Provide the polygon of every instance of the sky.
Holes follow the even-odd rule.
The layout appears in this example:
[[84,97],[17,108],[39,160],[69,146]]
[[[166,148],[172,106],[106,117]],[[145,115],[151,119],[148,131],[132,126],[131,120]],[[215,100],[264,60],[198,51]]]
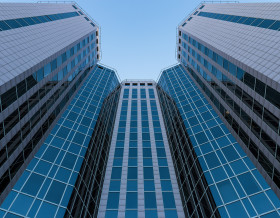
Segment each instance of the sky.
[[[102,58],[100,63],[112,68],[116,70],[121,80],[130,79],[151,79],[156,80],[163,69],[168,67],[177,63],[175,51],[176,47],[176,32],[177,27],[183,20],[190,13],[196,8],[201,1],[199,0],[75,0],[97,23],[101,28],[101,46]],[[242,1],[238,2],[270,2],[278,0],[252,0]],[[28,0],[3,0],[6,2],[37,2]]]

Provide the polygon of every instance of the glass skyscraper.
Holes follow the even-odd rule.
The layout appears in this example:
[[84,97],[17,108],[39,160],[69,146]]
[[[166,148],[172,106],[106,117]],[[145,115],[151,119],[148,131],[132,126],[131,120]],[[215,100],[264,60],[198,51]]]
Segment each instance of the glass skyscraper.
[[[280,95],[279,59],[276,54],[278,50],[275,46],[278,42],[279,38],[280,19],[279,12],[280,3],[259,3],[257,4],[202,4],[178,27],[178,60],[202,90],[206,97],[239,143],[277,195],[280,197],[280,136],[279,131],[280,107],[279,103]],[[269,13],[258,13],[258,11],[266,11]]]
[[0,24],[0,37],[5,42],[1,51],[0,96],[0,217],[148,217],[280,217],[279,169],[280,119],[279,103],[280,93],[279,75],[275,73],[279,66],[276,45],[279,41],[280,27],[280,3],[241,4],[237,3],[209,4],[202,3],[178,26],[177,57],[179,63],[162,71],[158,81],[148,80],[127,80],[120,82],[115,71],[97,62],[100,56],[98,27],[90,16],[75,3],[58,4],[48,3],[25,4],[5,3],[1,5]]
[[11,3],[1,3],[0,37],[2,41],[1,46],[0,93],[1,111],[0,123],[0,202],[2,202],[25,169],[49,134],[61,115],[80,88],[82,83],[92,74],[92,70],[99,58],[98,28],[93,22],[77,5],[67,4],[33,4]]
[[99,217],[171,217],[184,216],[182,204],[175,173],[170,152],[164,124],[156,90],[156,83],[153,81],[124,81],[121,85],[122,87],[121,92],[114,129],[105,178],[99,210]]

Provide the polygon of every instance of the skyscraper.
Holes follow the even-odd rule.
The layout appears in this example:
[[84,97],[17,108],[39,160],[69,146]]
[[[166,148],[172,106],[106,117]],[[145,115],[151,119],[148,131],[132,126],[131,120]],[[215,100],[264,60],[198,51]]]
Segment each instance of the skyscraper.
[[175,173],[169,148],[169,144],[166,135],[166,130],[164,124],[156,90],[156,83],[153,81],[125,81],[120,85],[122,86],[121,95],[118,105],[117,113],[107,167],[99,210],[99,217],[138,217],[184,217],[182,204]]
[[[115,73],[111,71],[101,70],[101,66],[93,69],[99,58],[98,28],[88,16],[75,4],[33,4],[1,3],[0,33],[1,41],[1,69],[0,94],[1,98],[0,135],[0,202],[2,203],[11,189],[19,178],[42,144],[46,140],[49,133],[67,106],[77,93],[85,79],[92,78],[94,82],[92,86],[94,91],[100,86],[95,100],[101,101],[118,83]],[[96,120],[99,114],[93,114],[100,110],[101,104],[95,104],[90,111]],[[103,76],[110,79],[110,83],[101,79]],[[84,121],[88,129],[92,128],[89,122]],[[82,138],[77,133],[75,138],[81,142]],[[36,182],[30,186],[36,188]],[[96,71],[107,71],[100,74]],[[87,137],[85,141],[89,141],[91,137]]]
[[[158,82],[151,80],[127,80],[120,82],[114,70],[97,63],[100,55],[98,28],[91,18],[76,4],[0,4],[4,12],[0,16],[0,35],[5,42],[1,62],[0,107],[0,156],[0,217],[205,217],[278,217],[280,213],[279,186],[279,113],[277,97],[279,93],[278,75],[273,73],[277,66],[277,55],[273,48],[279,37],[280,4],[200,4],[178,28],[177,56],[179,63],[162,71]],[[8,40],[14,37],[17,41],[16,45]],[[257,40],[269,36],[268,42]]]
[[279,52],[278,44],[280,34],[279,30],[280,26],[279,3],[259,3],[255,4],[202,4],[194,11],[178,29],[178,59],[191,76],[199,85],[216,111],[250,158],[278,196],[280,198],[280,141],[279,130],[280,108],[279,101],[280,97]]
[[229,131],[208,100],[200,89],[199,83],[192,79],[190,71],[187,70],[180,64],[163,71],[158,83],[159,96],[166,124],[167,134],[170,142],[170,147],[183,204],[186,217],[247,217],[262,216],[268,214],[273,217],[279,216],[279,199],[245,153],[240,145]]

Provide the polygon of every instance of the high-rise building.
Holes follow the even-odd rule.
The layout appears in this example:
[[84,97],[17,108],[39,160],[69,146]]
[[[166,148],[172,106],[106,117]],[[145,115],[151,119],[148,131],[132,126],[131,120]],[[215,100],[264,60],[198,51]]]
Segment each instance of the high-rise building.
[[[23,173],[10,192],[2,204],[0,212],[0,217],[9,217],[15,214],[20,217],[61,217],[65,215],[66,217],[89,216],[94,216],[97,212],[98,204],[100,197],[105,170],[104,165],[106,166],[108,149],[112,132],[109,127],[114,124],[116,106],[119,94],[118,81],[115,72],[101,65],[98,65],[89,71],[89,75],[69,105],[64,111],[62,115],[32,160],[27,166]],[[104,105],[102,110],[102,104],[104,100]]]
[[182,204],[170,151],[165,128],[156,90],[156,83],[152,81],[124,81],[121,85],[121,95],[117,108],[117,114],[112,137],[109,156],[99,209],[99,217],[184,217]]
[[162,106],[163,116],[166,124],[167,134],[169,140],[170,148],[186,217],[251,217],[269,215],[272,217],[279,217],[279,212],[280,200],[273,191],[239,144],[226,127],[211,104],[211,100],[206,97],[201,90],[202,83],[193,79],[191,73],[180,64],[163,71],[158,83],[158,90],[159,100]]
[[280,3],[234,4],[202,4],[178,27],[178,60],[200,87],[203,92],[223,121],[274,191],[280,198],[280,127],[279,123],[280,115],[280,99],[279,50],[278,46],[280,34]]
[[280,217],[279,183],[279,127],[279,75],[275,72],[278,66],[277,45],[280,32],[280,4],[230,4],[200,4],[178,28],[177,50],[179,63],[162,71],[158,82],[151,80],[127,80],[120,82],[114,70],[97,63],[100,55],[98,28],[91,18],[75,3],[58,4],[48,3],[26,4],[1,4],[0,25],[1,48],[0,95],[0,217],[171,217]]
[[[65,109],[80,88],[83,82],[95,74],[93,69],[99,58],[98,28],[89,17],[76,4],[35,4],[1,3],[0,24],[1,52],[0,87],[0,191],[0,202],[2,202],[34,156]],[[112,77],[111,84],[107,88],[105,93],[109,92],[115,81]],[[102,89],[106,88],[103,83]]]

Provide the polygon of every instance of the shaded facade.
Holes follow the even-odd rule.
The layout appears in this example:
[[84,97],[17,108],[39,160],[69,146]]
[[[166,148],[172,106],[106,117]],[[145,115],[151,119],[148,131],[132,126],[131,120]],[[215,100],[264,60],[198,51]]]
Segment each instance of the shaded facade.
[[182,118],[174,100],[158,85],[157,88],[159,99],[167,132],[168,142],[169,140],[170,150],[172,157],[179,187],[185,214],[186,217],[221,217],[217,209],[216,205],[200,164],[198,158],[186,129]]
[[116,117],[117,108],[116,105],[118,104],[121,88],[119,85],[115,90],[110,93],[108,97],[104,100],[95,128],[87,149],[82,166],[77,179],[74,190],[69,201],[66,212],[65,217],[96,217],[98,212],[99,205],[103,184],[104,177],[109,154],[110,145],[112,137],[113,132],[113,128]]

